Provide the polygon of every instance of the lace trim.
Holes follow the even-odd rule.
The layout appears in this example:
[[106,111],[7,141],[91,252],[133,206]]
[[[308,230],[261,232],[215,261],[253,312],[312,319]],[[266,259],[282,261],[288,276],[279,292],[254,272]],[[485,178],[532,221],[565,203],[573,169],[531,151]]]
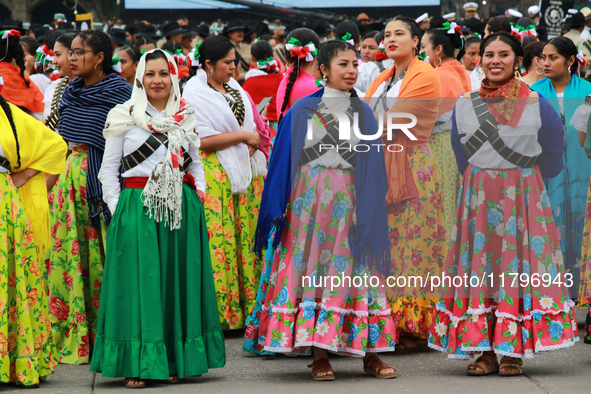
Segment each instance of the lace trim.
[[329,307],[321,303],[307,301],[299,304],[299,307],[294,309],[286,308],[282,308],[270,307],[262,305],[262,310],[268,312],[269,310],[273,313],[295,313],[301,311],[308,307],[312,307],[316,310],[321,309],[327,312],[331,311],[346,315],[350,314],[354,315],[358,317],[368,317],[369,315],[376,316],[387,316],[392,314],[390,309],[375,310],[365,311],[358,311],[351,309],[345,309],[337,307]]
[[462,346],[461,349],[462,351],[469,352],[481,352],[494,350],[492,346],[472,347],[466,347]]

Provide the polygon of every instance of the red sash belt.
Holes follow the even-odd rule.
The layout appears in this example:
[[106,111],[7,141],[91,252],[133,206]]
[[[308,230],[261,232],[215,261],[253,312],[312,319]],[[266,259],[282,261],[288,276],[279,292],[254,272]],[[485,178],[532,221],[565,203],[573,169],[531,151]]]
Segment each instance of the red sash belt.
[[[128,177],[124,179],[125,183],[124,188],[144,189],[148,181],[148,177]],[[189,185],[192,189],[196,190],[195,180],[191,174],[185,174],[183,178],[183,182]]]

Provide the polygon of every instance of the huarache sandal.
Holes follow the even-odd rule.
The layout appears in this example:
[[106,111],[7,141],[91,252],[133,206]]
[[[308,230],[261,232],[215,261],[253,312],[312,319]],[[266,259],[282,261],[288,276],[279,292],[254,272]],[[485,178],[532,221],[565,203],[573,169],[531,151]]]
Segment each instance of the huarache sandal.
[[318,375],[323,372],[326,373],[333,372],[332,368],[327,357],[322,358],[314,361],[312,364],[308,365],[308,368],[312,368],[312,374],[313,380],[320,381],[330,381],[335,380],[334,373],[330,375],[327,374],[323,375]]
[[146,384],[145,385],[145,381],[141,380],[138,378],[125,378],[124,383],[126,388],[145,388]]
[[181,380],[177,377],[179,376],[174,375],[170,375],[169,379],[163,381],[164,383],[173,384],[177,384],[181,383]]
[[515,358],[506,356],[501,359],[501,363],[499,369],[499,376],[517,376],[522,375],[523,371],[523,360],[519,358]]
[[[385,363],[376,355],[372,355],[363,359],[364,368],[364,372],[373,375],[379,379],[383,379],[396,378],[397,374],[396,370]],[[387,373],[383,373],[384,371],[392,368],[393,372]]]
[[483,376],[495,373],[499,371],[499,365],[495,355],[487,356],[482,355],[476,361],[468,366],[467,373],[470,376]]

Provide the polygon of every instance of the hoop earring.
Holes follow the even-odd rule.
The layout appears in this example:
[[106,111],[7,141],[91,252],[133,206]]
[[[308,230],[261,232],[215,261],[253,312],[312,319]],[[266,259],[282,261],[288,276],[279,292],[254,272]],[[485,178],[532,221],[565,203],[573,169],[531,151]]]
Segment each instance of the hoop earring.
[[[538,65],[536,69],[536,73],[541,76],[542,75],[544,75],[544,72],[542,67]],[[542,72],[539,72],[539,69],[542,68]]]
[[442,60],[438,55],[437,59],[439,62],[439,64],[434,67],[436,68],[440,67],[442,63]]
[[[98,63],[96,63],[94,69],[94,70],[96,73],[96,69],[98,65]],[[103,70],[102,72],[102,68],[101,71],[99,75],[99,77],[102,76]]]

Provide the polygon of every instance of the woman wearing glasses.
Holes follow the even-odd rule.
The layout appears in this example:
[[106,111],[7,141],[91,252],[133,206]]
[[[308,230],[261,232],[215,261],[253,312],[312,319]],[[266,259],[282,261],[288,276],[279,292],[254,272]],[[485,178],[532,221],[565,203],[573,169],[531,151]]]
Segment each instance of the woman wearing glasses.
[[110,40],[106,34],[98,31],[86,31],[75,36],[68,54],[74,79],[65,90],[59,110],[59,121],[58,126],[61,135],[68,143],[70,153],[66,165],[66,171],[59,176],[58,183],[50,195],[51,211],[51,229],[53,245],[49,253],[47,267],[49,278],[49,305],[53,334],[61,363],[75,364],[88,363],[97,319],[104,260],[104,243],[107,225],[111,216],[107,206],[102,199],[102,191],[98,176],[104,150],[105,141],[102,133],[108,112],[116,105],[127,101],[131,95],[131,85],[111,69],[112,48]]

